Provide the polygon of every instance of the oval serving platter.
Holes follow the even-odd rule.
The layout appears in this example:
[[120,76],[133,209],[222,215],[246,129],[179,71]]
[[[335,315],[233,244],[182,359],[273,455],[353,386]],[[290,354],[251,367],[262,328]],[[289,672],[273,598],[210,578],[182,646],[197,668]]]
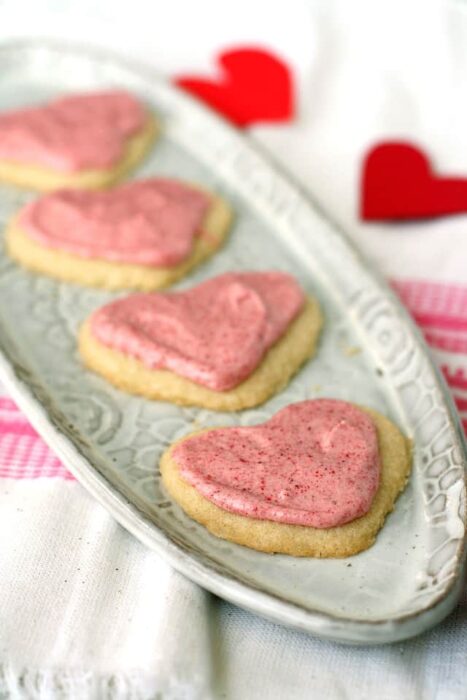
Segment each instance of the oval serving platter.
[[[221,252],[176,287],[184,288],[229,269],[280,269],[295,274],[306,290],[320,298],[327,322],[316,359],[308,364],[282,393],[259,408],[234,415],[182,408],[124,395],[81,367],[76,352],[76,330],[89,311],[116,295],[60,283],[22,271],[0,251],[0,377],[31,422],[76,477],[122,525],[193,581],[222,597],[274,620],[336,641],[359,643],[384,643],[416,635],[445,617],[456,603],[461,589],[465,546],[465,456],[463,438],[452,402],[419,334],[394,295],[318,208],[246,139],[211,112],[149,72],[103,54],[45,43],[25,42],[0,48],[0,110],[40,102],[56,95],[78,90],[125,87],[142,96],[162,119],[165,131],[150,156],[133,176],[172,175],[203,183],[225,195],[235,207],[236,221],[229,241]],[[321,396],[341,398],[370,406],[391,417],[414,442],[413,476],[371,549],[349,559],[321,560],[262,554],[218,539],[185,516],[162,491],[156,463],[167,444],[196,428],[220,425],[251,425],[262,421],[290,402]],[[0,186],[0,213],[2,229],[9,218],[33,194]]]

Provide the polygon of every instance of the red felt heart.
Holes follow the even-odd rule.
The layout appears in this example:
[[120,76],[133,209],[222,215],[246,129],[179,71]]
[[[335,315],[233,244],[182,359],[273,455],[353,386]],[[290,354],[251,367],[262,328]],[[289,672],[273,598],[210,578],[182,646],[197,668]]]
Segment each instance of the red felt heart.
[[314,527],[330,527],[348,522],[368,511],[379,484],[380,467],[376,429],[370,417],[352,404],[338,400],[322,399],[292,404],[283,409],[267,422],[256,426],[215,429],[201,433],[179,443],[174,449],[173,456],[183,477],[203,495],[221,508],[245,516]]
[[220,54],[217,59],[222,71],[218,79],[213,80],[195,76],[181,76],[175,79],[176,84],[199,98],[231,120],[238,126],[246,126],[260,122],[280,122],[290,120],[293,115],[293,92],[292,79],[289,69],[283,61],[271,53],[264,50],[244,48],[226,51]]
[[467,179],[457,178],[444,178],[434,175],[429,160],[422,151],[407,143],[387,142],[375,146],[365,158],[362,177],[361,218],[365,220],[410,219],[427,218],[456,213],[467,212]]

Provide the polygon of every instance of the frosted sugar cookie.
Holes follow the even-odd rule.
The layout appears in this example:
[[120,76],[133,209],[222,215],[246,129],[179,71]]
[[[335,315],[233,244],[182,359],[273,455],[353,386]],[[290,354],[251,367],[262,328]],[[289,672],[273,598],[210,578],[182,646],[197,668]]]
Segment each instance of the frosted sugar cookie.
[[89,189],[100,189],[108,186],[120,179],[144,157],[156,138],[159,128],[157,120],[136,97],[124,91],[113,91],[65,96],[42,106],[26,108],[0,114],[0,181],[41,191],[48,191],[66,187]]
[[147,294],[134,294],[101,307],[85,322],[80,332],[79,347],[82,358],[87,366],[121,389],[153,399],[165,400],[182,405],[196,405],[217,410],[232,411],[260,404],[284,387],[305,361],[313,355],[322,323],[318,302],[306,297],[292,276],[277,272],[249,272],[245,273],[228,273],[209,280],[187,291]]
[[30,270],[71,282],[111,289],[129,288],[152,290],[171,284],[216,251],[227,236],[232,216],[230,206],[220,197],[179,181],[160,178],[152,178],[125,184],[104,192],[62,190],[46,195],[27,205],[9,225],[6,236],[7,250],[12,258]]
[[216,536],[264,552],[317,557],[342,557],[352,555],[371,546],[406,482],[411,468],[411,445],[395,425],[379,413],[341,401],[325,399],[305,401],[286,407],[265,423],[257,426],[209,429],[178,440],[164,453],[160,465],[163,482],[170,495],[190,517],[201,523]]

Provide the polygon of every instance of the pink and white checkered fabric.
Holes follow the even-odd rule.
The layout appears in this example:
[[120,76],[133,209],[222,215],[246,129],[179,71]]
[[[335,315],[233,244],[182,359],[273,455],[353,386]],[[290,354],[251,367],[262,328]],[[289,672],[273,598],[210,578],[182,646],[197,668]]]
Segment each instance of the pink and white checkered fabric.
[[58,477],[65,479],[74,479],[71,475],[47,446],[14,403],[8,396],[2,395],[0,399],[0,478],[33,479],[41,477],[48,478]]
[[467,287],[456,285],[449,285],[437,283],[408,281],[394,281],[394,286],[423,332],[452,392],[465,431],[467,432]]

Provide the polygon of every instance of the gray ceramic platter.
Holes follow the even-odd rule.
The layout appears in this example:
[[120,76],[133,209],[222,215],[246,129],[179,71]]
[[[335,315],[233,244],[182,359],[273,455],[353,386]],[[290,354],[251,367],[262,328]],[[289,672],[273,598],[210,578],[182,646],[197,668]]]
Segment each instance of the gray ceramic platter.
[[[150,157],[134,176],[171,175],[199,182],[217,190],[230,200],[238,216],[229,242],[218,255],[177,286],[183,289],[220,272],[235,269],[278,269],[294,273],[307,291],[318,296],[326,314],[326,325],[317,358],[308,364],[282,393],[259,408],[232,415],[178,407],[127,396],[81,368],[76,351],[76,330],[88,313],[111,298],[112,294],[60,283],[22,271],[0,250],[0,378],[39,432],[77,478],[123,526],[189,578],[222,597],[276,621],[337,641],[383,643],[414,636],[443,618],[455,605],[461,588],[464,553],[465,505],[464,446],[455,411],[422,341],[400,304],[329,220],[245,138],[213,114],[149,72],[105,55],[48,44],[22,43],[0,48],[0,109],[40,102],[53,96],[77,90],[124,87],[142,96],[162,118],[165,132]],[[337,560],[302,559],[262,554],[219,540],[184,515],[162,491],[156,463],[167,444],[198,427],[257,424],[291,402],[323,396],[345,399],[372,407],[391,417],[414,442],[414,465],[411,480],[372,548],[353,558]],[[2,227],[15,210],[34,195],[7,187],[0,187],[0,214]]]

